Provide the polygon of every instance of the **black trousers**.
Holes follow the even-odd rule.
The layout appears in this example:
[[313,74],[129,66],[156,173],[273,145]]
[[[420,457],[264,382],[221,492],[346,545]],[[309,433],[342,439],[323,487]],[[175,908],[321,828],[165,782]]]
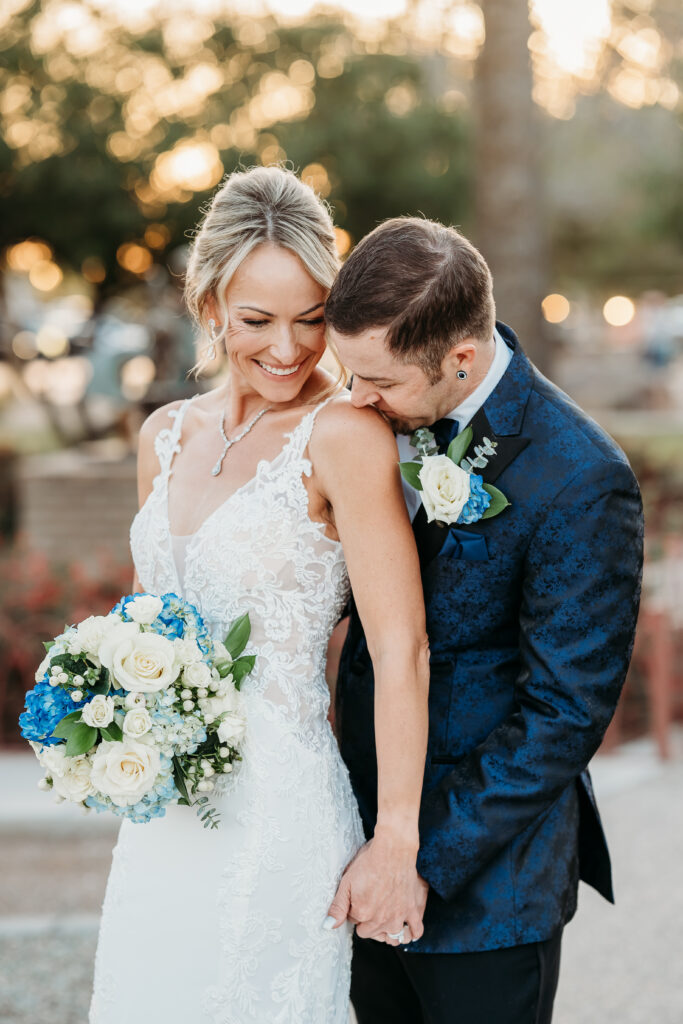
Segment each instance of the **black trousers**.
[[359,1024],[550,1024],[558,980],[562,930],[548,941],[483,952],[443,954],[406,953],[402,949],[369,939],[359,939],[355,934],[352,968],[351,997]]

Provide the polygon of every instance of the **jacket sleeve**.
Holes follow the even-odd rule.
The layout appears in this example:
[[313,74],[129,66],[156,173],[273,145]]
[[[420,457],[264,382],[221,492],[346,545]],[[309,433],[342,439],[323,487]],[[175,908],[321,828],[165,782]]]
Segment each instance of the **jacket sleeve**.
[[554,802],[570,782],[582,772],[597,749],[614,712],[631,656],[640,595],[643,530],[642,507],[638,486],[628,463],[604,460],[579,472],[556,496],[533,535],[526,554],[519,621],[520,669],[516,682],[515,710],[479,745],[461,759],[435,789],[424,794],[421,812],[418,871],[443,899],[452,899],[483,867]]

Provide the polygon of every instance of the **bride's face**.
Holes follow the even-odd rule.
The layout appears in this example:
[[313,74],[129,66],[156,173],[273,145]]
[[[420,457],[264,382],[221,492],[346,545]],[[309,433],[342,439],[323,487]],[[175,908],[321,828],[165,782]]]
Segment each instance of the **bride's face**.
[[[226,293],[229,320],[226,343],[233,381],[246,391],[255,391],[271,403],[285,403],[295,399],[312,373],[325,350],[325,328],[323,310],[327,290],[312,278],[297,255],[287,249],[271,243],[264,243],[253,250],[236,271]],[[220,319],[212,312],[218,324]]]

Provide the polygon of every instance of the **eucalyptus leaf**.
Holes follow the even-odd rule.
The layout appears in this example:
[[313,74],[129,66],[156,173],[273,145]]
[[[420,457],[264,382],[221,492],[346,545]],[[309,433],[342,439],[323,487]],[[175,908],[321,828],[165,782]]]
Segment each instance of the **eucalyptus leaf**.
[[510,503],[502,492],[491,484],[484,483],[483,488],[491,497],[491,502],[488,508],[482,516],[482,519],[488,519],[497,515],[510,505]]
[[98,730],[82,722],[78,722],[73,728],[68,738],[65,750],[66,756],[75,756],[86,753],[93,745],[97,740]]
[[240,689],[243,679],[253,670],[256,658],[254,655],[240,657],[234,662],[231,669],[236,689]]
[[422,462],[411,461],[409,462],[401,462],[399,466],[401,474],[406,481],[414,488],[419,491],[423,490],[422,484],[419,478],[419,473],[422,467]]
[[233,622],[225,639],[224,644],[233,659],[237,658],[243,651],[249,639],[251,629],[249,615],[246,613]]
[[55,727],[52,732],[53,737],[67,739],[76,725],[81,721],[81,708],[64,716]]
[[447,450],[448,456],[457,466],[464,457],[473,439],[473,429],[469,425],[465,430],[458,435],[451,441]]

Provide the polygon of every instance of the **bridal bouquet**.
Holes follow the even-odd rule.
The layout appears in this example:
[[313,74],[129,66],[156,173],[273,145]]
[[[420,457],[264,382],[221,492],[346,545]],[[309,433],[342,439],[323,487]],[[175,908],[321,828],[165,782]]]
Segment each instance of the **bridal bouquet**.
[[195,606],[170,592],[160,597],[149,593],[124,596],[107,616],[90,616],[44,644],[47,653],[35,674],[36,686],[26,694],[25,710],[19,718],[22,734],[30,743],[46,773],[39,787],[54,790],[58,801],[67,800],[81,804],[84,809],[108,810],[139,823],[165,814],[166,806],[172,803],[195,806],[205,826],[218,827],[218,814],[209,802],[209,793],[219,791],[221,778],[232,771],[246,726],[240,683],[253,668],[255,657],[241,655],[251,634],[248,614],[234,621],[223,643],[213,640]]

